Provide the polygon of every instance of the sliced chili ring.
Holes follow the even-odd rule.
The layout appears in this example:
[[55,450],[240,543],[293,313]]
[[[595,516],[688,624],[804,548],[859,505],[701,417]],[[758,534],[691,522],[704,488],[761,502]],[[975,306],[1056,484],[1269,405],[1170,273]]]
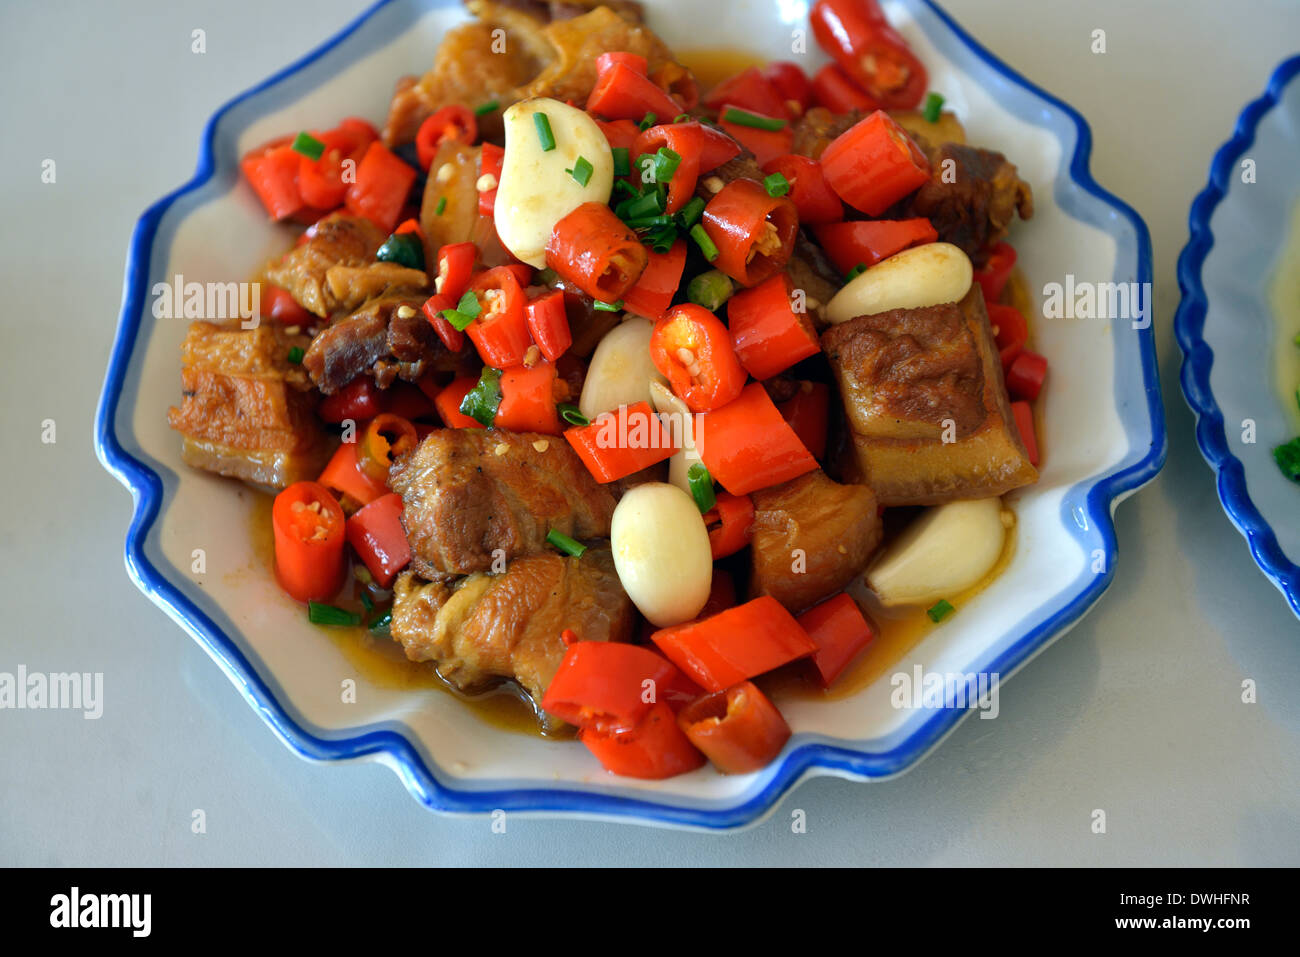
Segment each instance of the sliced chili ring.
[[395,457],[415,448],[419,440],[415,427],[409,420],[390,413],[382,413],[371,420],[359,440],[358,447],[358,461],[363,471],[374,480],[387,482],[389,470]]

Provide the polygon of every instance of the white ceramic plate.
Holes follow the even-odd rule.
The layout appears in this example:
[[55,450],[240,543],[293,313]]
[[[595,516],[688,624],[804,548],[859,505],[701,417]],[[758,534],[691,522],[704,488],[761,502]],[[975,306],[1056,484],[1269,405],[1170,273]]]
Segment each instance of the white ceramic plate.
[[[135,583],[205,647],[271,727],[300,755],[316,759],[372,758],[391,764],[417,799],[431,808],[456,812],[514,811],[577,814],[710,828],[736,827],[759,820],[796,782],[819,773],[864,780],[896,774],[915,764],[968,713],[955,707],[896,711],[890,704],[887,677],[844,700],[782,704],[795,734],[778,760],[755,775],[723,776],[707,769],[659,783],[613,778],[576,742],[544,741],[492,727],[445,693],[387,689],[366,681],[257,566],[248,535],[250,496],[240,486],[182,466],[179,438],[166,427],[165,409],[179,399],[178,350],[187,322],[152,317],[150,288],[178,273],[197,281],[241,279],[289,240],[266,220],[251,192],[238,182],[237,158],[245,150],[285,131],[330,125],[349,113],[382,119],[396,75],[424,70],[443,31],[464,15],[451,0],[393,0],[378,4],[337,38],[220,110],[206,127],[196,178],[146,211],[131,242],[121,321],[97,420],[99,458],[134,492],[135,512],[126,543],[127,567]],[[1020,523],[1015,557],[1000,579],[933,632],[899,664],[935,672],[1009,674],[1081,618],[1111,582],[1116,558],[1112,511],[1120,499],[1154,477],[1163,461],[1165,442],[1151,330],[1125,321],[1038,321],[1037,344],[1053,363],[1043,411],[1044,462],[1040,483],[1015,498]],[[1033,289],[1055,281],[1150,283],[1151,258],[1147,228],[1132,209],[1099,187],[1087,172],[1091,134],[1080,116],[994,59],[928,0],[887,4],[889,15],[930,69],[931,82],[965,123],[973,141],[1006,152],[1034,188],[1037,213],[1012,236]],[[703,19],[696,0],[662,0],[648,4],[650,24],[677,48],[741,46],[773,58],[791,58],[791,31],[806,28],[806,1],[714,2]],[[340,682],[358,679],[357,703],[341,703]],[[207,574],[191,574],[193,548],[206,549]],[[822,61],[809,40],[809,72]]]
[[1230,138],[1215,155],[1207,188],[1194,200],[1189,217],[1190,240],[1180,256],[1178,271],[1183,298],[1175,318],[1176,335],[1185,355],[1180,377],[1186,399],[1197,415],[1197,443],[1216,473],[1219,496],[1229,517],[1246,538],[1253,558],[1300,616],[1300,488],[1280,474],[1270,450],[1294,437],[1300,428],[1297,409],[1284,397],[1300,383],[1295,373],[1282,383],[1278,351],[1296,348],[1276,322],[1272,300],[1274,278],[1285,250],[1296,248],[1291,228],[1300,198],[1300,60],[1296,55],[1277,66],[1263,95],[1245,107]]

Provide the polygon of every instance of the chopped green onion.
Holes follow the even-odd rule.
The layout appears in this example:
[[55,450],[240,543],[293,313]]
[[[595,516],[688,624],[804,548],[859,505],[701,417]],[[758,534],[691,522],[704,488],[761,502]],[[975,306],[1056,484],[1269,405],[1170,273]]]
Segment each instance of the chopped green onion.
[[662,147],[657,150],[653,161],[655,169],[654,182],[659,183],[666,183],[671,180],[681,162],[682,157],[674,151],[666,147]]
[[361,590],[360,599],[364,608],[367,613],[372,612],[374,608],[374,603],[367,590]]
[[690,236],[698,245],[706,259],[710,262],[714,261],[719,255],[719,250],[700,224],[697,224],[690,229]]
[[936,623],[940,622],[954,611],[954,606],[950,604],[947,600],[942,599],[927,610],[927,614],[931,621]]
[[408,268],[422,270],[425,266],[423,245],[418,236],[413,232],[390,235],[376,253],[376,260],[380,262],[392,262]]
[[687,202],[678,213],[683,228],[688,229],[696,223],[701,215],[706,206],[706,202],[700,197],[696,196]]
[[721,120],[741,126],[768,131],[779,131],[787,127],[787,120],[768,117],[735,107],[729,107],[723,112]]
[[580,156],[575,163],[574,168],[566,170],[579,185],[586,187],[590,181],[594,171],[593,165],[584,157]]
[[623,300],[612,303],[597,301],[593,301],[593,308],[598,311],[616,312],[621,311],[624,307]]
[[435,209],[435,215],[442,216],[445,211],[447,204],[447,198],[444,196],[439,199]]
[[687,297],[690,302],[697,304],[712,312],[716,312],[731,296],[734,291],[732,280],[718,270],[709,270],[693,278],[687,286]]
[[390,609],[371,622],[368,628],[371,633],[377,635],[389,635],[392,618],[392,611]]
[[578,559],[586,551],[586,547],[570,537],[551,528],[546,537],[546,542],[563,552]]
[[860,262],[851,269],[846,275],[846,282],[851,282],[864,272],[865,272],[867,268],[865,264]]
[[615,195],[625,193],[629,198],[634,198],[640,195],[635,188],[624,179],[617,179],[614,184],[613,191]]
[[638,219],[661,214],[666,210],[659,190],[653,190],[636,197],[622,202],[616,210],[616,214],[625,219]]
[[629,148],[623,147],[616,147],[611,150],[613,158],[613,172],[616,177],[629,175],[631,170],[630,163],[630,153]]
[[459,408],[461,413],[472,418],[485,427],[491,427],[503,397],[500,385],[501,371],[491,367],[483,367],[479,381],[465,396]]
[[290,149],[314,161],[319,160],[323,154],[325,147],[324,143],[306,132],[300,132],[295,138]]
[[678,239],[677,229],[671,225],[665,225],[654,229],[646,235],[644,242],[656,252],[662,254],[669,253]]
[[590,424],[590,419],[583,414],[577,406],[567,403],[561,403],[558,407],[559,414],[563,420],[572,425],[579,426],[585,426]]
[[657,120],[657,115],[653,112],[647,112],[643,119],[639,122],[638,127],[643,132],[654,126]]
[[782,174],[778,172],[765,177],[764,186],[768,195],[774,198],[784,196],[790,191],[790,184],[787,178]]
[[534,122],[543,152],[548,152],[556,149],[556,142],[550,124],[548,115],[542,111],[533,115]]
[[345,610],[332,605],[311,601],[309,601],[309,619],[313,624],[333,626],[354,626],[360,624],[361,620],[360,615]]
[[494,99],[481,105],[474,110],[475,116],[484,116],[498,109],[500,105],[499,100]]
[[306,352],[301,347],[295,346],[290,348],[287,358],[290,363],[296,365],[301,363]]
[[1294,482],[1300,483],[1300,436],[1289,442],[1274,448],[1273,455],[1276,462],[1285,477]]
[[675,116],[672,122],[675,124],[689,121],[691,116],[687,113],[682,113]]
[[946,99],[941,95],[935,92],[931,92],[927,95],[923,110],[923,116],[926,122],[933,124],[939,122],[941,111]]
[[700,463],[695,463],[690,466],[687,473],[688,483],[692,496],[701,514],[706,513],[716,505],[716,495],[712,479],[707,467]]
[[455,329],[462,331],[467,328],[481,313],[481,307],[473,291],[467,290],[462,296],[455,309],[443,310],[442,315]]
[[637,219],[629,219],[624,221],[626,225],[635,230],[641,230],[670,225],[673,223],[673,217],[668,215],[646,217]]

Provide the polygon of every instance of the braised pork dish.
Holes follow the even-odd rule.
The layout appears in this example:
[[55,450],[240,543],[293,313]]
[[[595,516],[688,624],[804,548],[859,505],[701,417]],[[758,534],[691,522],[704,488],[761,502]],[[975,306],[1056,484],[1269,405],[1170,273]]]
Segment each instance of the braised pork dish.
[[775,674],[831,694],[882,633],[882,617],[904,608],[940,628],[1007,554],[1015,512],[1001,497],[1038,480],[1034,411],[1048,363],[1029,348],[1028,299],[1018,294],[1008,230],[1033,214],[1032,191],[1001,152],[971,144],[919,61],[873,0],[818,0],[810,31],[832,62],[810,75],[796,62],[754,64],[716,82],[686,50],[681,59],[652,32],[641,4],[616,1],[465,0],[473,19],[447,32],[424,75],[399,78],[383,123],[329,116],[335,127],[293,131],[243,156],[240,188],[297,237],[260,272],[260,322],[194,322],[183,344],[180,403],[168,413],[186,463],[275,494],[268,518],[277,583],[322,628],[370,630],[466,697],[509,683],[532,705],[542,734],[574,734],[614,774],[661,779],[711,764],[722,773],[749,773],[774,761],[791,734],[768,680]]

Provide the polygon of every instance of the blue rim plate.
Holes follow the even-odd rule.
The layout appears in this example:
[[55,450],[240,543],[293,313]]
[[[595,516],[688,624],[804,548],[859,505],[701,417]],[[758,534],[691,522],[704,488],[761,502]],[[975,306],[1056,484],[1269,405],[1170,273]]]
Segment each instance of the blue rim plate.
[[1287,558],[1276,535],[1249,493],[1243,463],[1229,449],[1222,411],[1210,384],[1215,354],[1203,337],[1209,302],[1202,278],[1202,269],[1215,241],[1210,223],[1215,211],[1228,194],[1229,180],[1246,151],[1254,144],[1258,125],[1279,102],[1286,87],[1300,74],[1300,56],[1292,56],[1276,67],[1262,95],[1245,106],[1237,120],[1232,137],[1219,148],[1212,161],[1208,183],[1191,205],[1189,216],[1189,240],[1179,256],[1177,274],[1182,298],[1174,319],[1175,335],[1184,355],[1180,375],[1182,391],[1197,419],[1196,436],[1201,453],[1216,473],[1218,495],[1230,519],[1246,539],[1255,562],[1284,595],[1293,612],[1300,617],[1300,566]]
[[[761,784],[735,801],[679,800],[651,792],[580,786],[463,787],[393,726],[371,726],[351,734],[319,733],[298,720],[228,631],[225,616],[205,612],[192,581],[164,573],[146,550],[167,497],[161,466],[136,453],[131,427],[132,371],[145,342],[140,337],[156,243],[169,241],[158,230],[170,206],[209,183],[219,169],[214,157],[219,140],[226,156],[240,130],[227,127],[256,117],[256,99],[305,70],[341,44],[374,44],[366,25],[389,6],[424,10],[445,5],[450,0],[380,0],[332,40],[222,107],[205,125],[197,171],[191,180],[147,209],[136,225],[128,254],[121,317],[96,418],[95,449],[103,465],[133,492],[134,509],[125,544],[126,568],[135,584],[202,645],[280,738],[299,755],[315,760],[377,759],[392,766],[412,794],[428,808],[455,813],[479,813],[496,810],[561,814],[710,829],[736,828],[760,821],[801,779],[822,773],[862,780],[889,777],[913,766],[955,728],[968,711],[952,708],[935,709],[877,748],[851,747],[824,735],[797,733]],[[1117,554],[1112,512],[1120,500],[1154,478],[1165,460],[1166,442],[1152,329],[1148,326],[1115,338],[1115,412],[1127,442],[1125,454],[1100,473],[1065,488],[1059,508],[1061,524],[1083,555],[1105,555],[1099,569],[1095,562],[1055,595],[1045,598],[1036,615],[1009,631],[1004,645],[981,669],[1007,677],[1081,618],[1112,582]],[[1060,144],[1062,159],[1053,184],[1054,197],[1067,216],[1086,223],[1114,240],[1116,281],[1151,283],[1152,262],[1149,233],[1135,210],[1096,184],[1089,171],[1091,129],[1074,109],[1024,79],[982,47],[931,0],[901,0],[925,34],[944,54],[998,89],[1020,121],[1049,128]],[[255,99],[232,120],[232,110]],[[409,12],[393,22],[412,23]]]

